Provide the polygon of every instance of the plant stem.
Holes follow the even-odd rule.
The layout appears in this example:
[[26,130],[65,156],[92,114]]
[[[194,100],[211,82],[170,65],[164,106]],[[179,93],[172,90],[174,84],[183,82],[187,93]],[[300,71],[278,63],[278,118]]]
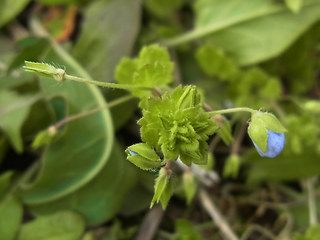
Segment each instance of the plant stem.
[[153,88],[151,87],[138,86],[126,84],[118,84],[114,83],[102,82],[94,80],[87,79],[70,75],[66,74],[65,76],[65,80],[66,79],[74,81],[88,83],[93,84],[97,86],[112,88],[128,90],[136,89],[147,90],[153,90]]
[[234,108],[219,110],[210,112],[208,113],[212,115],[223,114],[229,113],[240,112],[247,112],[254,113],[258,110],[256,110],[246,107],[240,107],[236,108]]
[[216,225],[221,231],[226,239],[231,240],[239,240],[239,239],[232,230],[230,226],[224,218],[218,209],[215,205],[211,200],[208,194],[204,189],[200,189],[200,199],[203,206],[212,219]]
[[317,219],[317,210],[315,198],[314,185],[315,178],[310,178],[306,180],[308,195],[308,199],[309,213],[309,217],[310,225],[314,225],[317,224],[318,220]]
[[53,127],[57,129],[64,125],[65,124],[74,120],[82,118],[103,110],[106,108],[110,108],[123,103],[133,98],[133,96],[129,95],[127,95],[110,102],[104,106],[102,107],[95,108],[88,111],[82,112],[78,114],[73,115],[65,118],[54,124]]

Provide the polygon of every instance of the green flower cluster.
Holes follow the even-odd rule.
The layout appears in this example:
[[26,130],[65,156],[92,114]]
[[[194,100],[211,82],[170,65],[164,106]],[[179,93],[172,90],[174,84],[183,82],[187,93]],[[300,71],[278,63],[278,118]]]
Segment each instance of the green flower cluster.
[[207,141],[208,136],[213,134],[218,129],[218,125],[202,107],[202,97],[198,90],[195,86],[179,86],[170,94],[166,93],[160,98],[150,98],[141,102],[141,106],[143,110],[143,117],[137,122],[141,127],[141,135],[144,142],[162,152],[165,160],[175,160],[179,157],[185,164],[189,166],[193,163],[198,164],[206,164],[208,157],[207,151],[208,147]]

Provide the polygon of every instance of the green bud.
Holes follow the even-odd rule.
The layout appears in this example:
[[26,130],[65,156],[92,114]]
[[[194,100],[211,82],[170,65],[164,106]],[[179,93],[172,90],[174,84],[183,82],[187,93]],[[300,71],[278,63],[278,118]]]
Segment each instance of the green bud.
[[65,74],[66,74],[65,70],[61,69],[62,68],[57,68],[49,64],[45,63],[33,62],[29,61],[25,61],[25,66],[23,66],[24,70],[27,72],[35,73],[43,76],[52,78],[57,81],[60,82],[64,81],[65,79]]
[[190,170],[189,172],[185,172],[183,175],[183,185],[186,197],[187,203],[188,204],[190,204],[195,195],[197,188],[197,182],[194,175]]
[[131,146],[126,149],[127,157],[128,160],[138,167],[144,170],[150,170],[154,168],[158,168],[162,166],[164,164],[163,163],[160,158],[150,146],[144,143],[139,143]]
[[229,177],[236,178],[238,175],[240,163],[240,157],[238,155],[234,154],[231,154],[226,160],[226,162],[223,171],[223,176],[225,177]]
[[157,177],[156,182],[154,188],[155,188],[155,192],[153,198],[151,202],[150,208],[152,208],[155,202],[156,203],[161,203],[163,209],[165,209],[166,208],[169,201],[173,192],[173,185],[172,181],[169,181],[171,176],[172,172],[171,170],[164,167],[162,167],[159,172],[159,176]]
[[264,112],[256,111],[256,112],[252,114],[250,123],[248,129],[248,133],[253,142],[258,146],[261,151],[265,153],[267,151],[268,131],[268,130],[273,132],[276,133],[283,133],[288,131],[286,129],[281,123],[273,114]]
[[177,104],[178,108],[178,109],[182,109],[194,107],[198,106],[200,104],[201,100],[200,94],[199,94],[196,86],[187,86],[183,88],[183,93],[179,99]]
[[43,146],[49,145],[53,139],[56,135],[57,133],[57,129],[53,126],[45,130],[38,133],[32,144],[32,148],[35,149],[37,149]]

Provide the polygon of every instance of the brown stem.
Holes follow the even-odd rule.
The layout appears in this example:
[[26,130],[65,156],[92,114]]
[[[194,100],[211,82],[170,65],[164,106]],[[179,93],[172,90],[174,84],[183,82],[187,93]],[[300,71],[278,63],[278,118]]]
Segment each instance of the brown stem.
[[226,240],[239,240],[239,239],[235,234],[230,226],[214,203],[210,198],[208,194],[204,189],[200,189],[200,190],[199,194],[202,205],[205,209],[214,222],[220,230]]

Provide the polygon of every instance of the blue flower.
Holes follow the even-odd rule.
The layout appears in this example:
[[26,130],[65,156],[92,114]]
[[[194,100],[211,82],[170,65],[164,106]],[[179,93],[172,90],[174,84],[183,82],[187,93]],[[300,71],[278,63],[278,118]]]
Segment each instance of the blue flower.
[[283,133],[277,133],[270,130],[267,130],[268,132],[267,146],[267,150],[265,153],[258,147],[254,141],[252,141],[259,154],[263,157],[266,157],[273,158],[280,154],[285,144],[285,134]]
[[131,156],[138,154],[137,153],[133,151],[128,149],[129,152]]

